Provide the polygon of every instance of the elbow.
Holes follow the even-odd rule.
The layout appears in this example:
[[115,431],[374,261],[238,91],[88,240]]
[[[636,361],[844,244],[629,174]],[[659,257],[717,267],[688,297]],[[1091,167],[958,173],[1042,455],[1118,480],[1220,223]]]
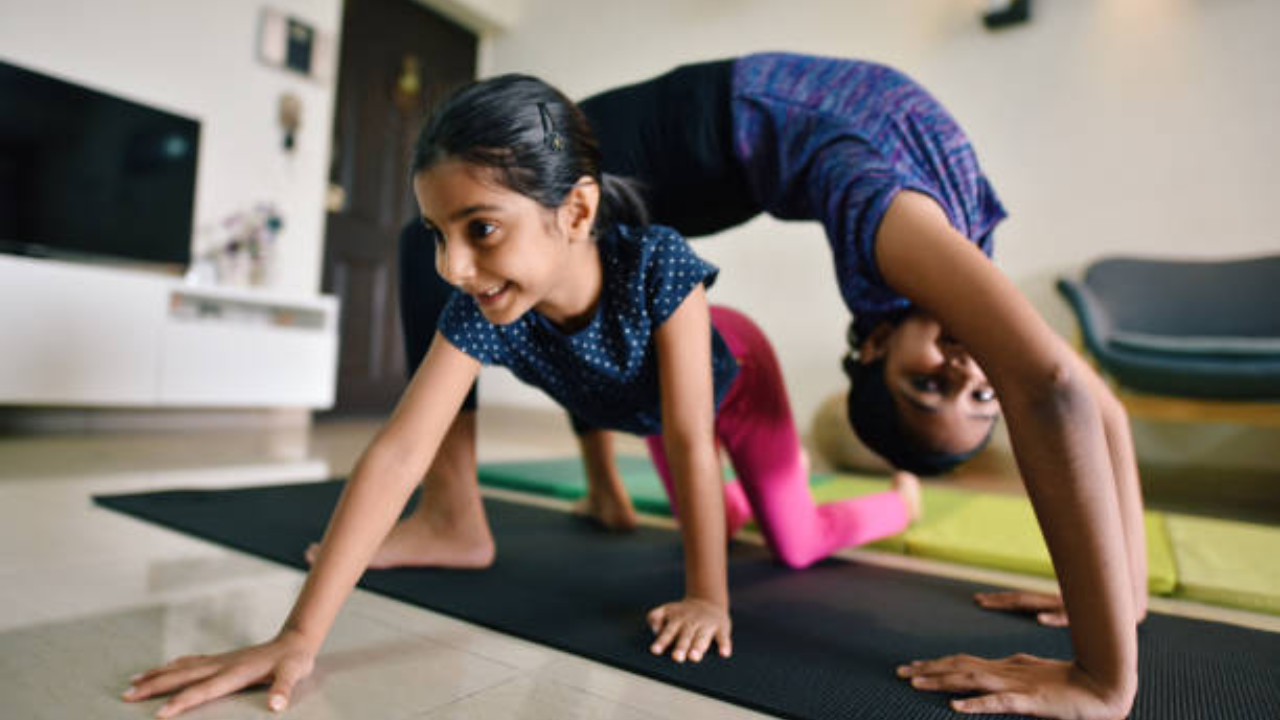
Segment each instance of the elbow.
[[814,553],[813,545],[806,545],[783,538],[780,542],[778,538],[772,538],[775,542],[774,553],[777,560],[791,570],[799,570],[807,568],[825,556]]
[[1046,420],[1075,424],[1090,416],[1098,416],[1100,410],[1087,380],[1073,363],[1063,359],[1054,363],[1047,369],[1043,369],[1023,383],[1015,401],[1025,407],[1031,414]]
[[671,469],[677,480],[677,486],[686,485],[680,479],[685,478],[697,482],[704,478],[719,478],[719,461],[714,434],[708,431],[704,432],[696,428],[675,428],[664,431],[663,443]]
[[712,423],[700,424],[673,424],[663,431],[663,445],[668,454],[675,457],[685,458],[698,462],[704,462],[709,458],[714,462],[716,458],[716,441]]
[[411,469],[416,465],[423,464],[422,459],[415,454],[415,449],[412,445],[401,442],[383,432],[378,435],[361,456],[352,472],[351,477],[358,476],[379,484],[391,482],[416,482]]
[[1127,410],[1107,385],[1097,375],[1091,376],[1092,370],[1078,362],[1059,362],[1047,373],[1047,377],[1031,394],[1033,405],[1040,413],[1047,414],[1060,421],[1075,424],[1083,423],[1094,417],[1101,418],[1103,427],[1109,436],[1114,432],[1127,432],[1129,418]]

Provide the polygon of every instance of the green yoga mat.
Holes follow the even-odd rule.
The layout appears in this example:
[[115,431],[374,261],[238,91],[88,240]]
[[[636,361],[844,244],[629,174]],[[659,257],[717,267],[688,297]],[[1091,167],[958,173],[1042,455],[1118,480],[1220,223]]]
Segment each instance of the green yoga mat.
[[[534,493],[567,500],[575,500],[585,495],[587,485],[585,471],[579,458],[563,458],[542,461],[486,463],[479,467],[479,480],[484,485]],[[652,514],[670,514],[668,499],[658,474],[648,458],[624,455],[615,459],[636,510]]]
[[[529,492],[569,500],[577,500],[585,495],[587,485],[585,471],[581,460],[577,458],[559,458],[539,461],[486,463],[479,467],[479,481],[485,485]],[[659,475],[648,457],[624,456],[616,457],[616,463],[636,510],[652,514],[670,515],[670,505]],[[827,482],[830,476],[816,475],[810,481],[816,485]],[[725,469],[725,480],[731,480],[734,476],[729,467]]]

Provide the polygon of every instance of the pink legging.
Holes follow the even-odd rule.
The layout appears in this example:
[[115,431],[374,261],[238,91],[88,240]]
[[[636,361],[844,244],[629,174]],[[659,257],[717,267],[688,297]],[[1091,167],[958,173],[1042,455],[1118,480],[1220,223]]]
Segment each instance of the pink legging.
[[[775,556],[792,568],[804,568],[840,549],[869,542],[901,532],[909,522],[906,507],[897,493],[890,491],[816,506],[809,489],[807,471],[778,362],[763,332],[745,316],[727,308],[711,306],[711,319],[740,365],[739,374],[718,410],[715,429],[718,442],[727,450],[739,480],[725,485],[725,505],[730,535],[754,516]],[[649,452],[666,488],[674,512],[676,497],[661,435],[646,437]]]

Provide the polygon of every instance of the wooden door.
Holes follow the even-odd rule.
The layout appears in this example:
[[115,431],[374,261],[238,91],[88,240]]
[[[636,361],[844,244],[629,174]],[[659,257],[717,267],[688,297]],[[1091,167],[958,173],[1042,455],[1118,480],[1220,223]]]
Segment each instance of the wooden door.
[[449,91],[475,77],[476,36],[411,0],[346,0],[344,13],[330,178],[330,209],[326,226],[323,288],[341,299],[341,313],[338,382],[335,404],[328,416],[381,415],[389,412],[405,385],[405,364],[397,301],[397,238],[403,223],[418,213],[408,180],[409,156],[417,133],[432,107]]

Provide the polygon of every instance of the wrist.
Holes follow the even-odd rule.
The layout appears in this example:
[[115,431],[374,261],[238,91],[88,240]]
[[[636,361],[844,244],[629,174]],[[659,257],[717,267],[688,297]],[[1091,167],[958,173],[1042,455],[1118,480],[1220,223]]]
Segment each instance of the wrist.
[[278,633],[275,639],[278,642],[294,646],[314,656],[318,654],[324,639],[322,635],[318,637],[294,626],[286,624]]
[[710,604],[722,610],[727,611],[729,607],[729,599],[727,591],[715,592],[701,592],[691,589],[687,589],[685,595],[685,600],[690,601],[695,601]]
[[1127,678],[1121,683],[1113,687],[1103,696],[1107,705],[1114,708],[1116,717],[1128,717],[1135,701],[1138,683],[1136,672],[1131,677]]
[[1127,717],[1132,707],[1136,695],[1138,684],[1137,669],[1133,668],[1113,674],[1113,677],[1106,678],[1090,672],[1080,664],[1078,659],[1075,664],[1076,670],[1085,677],[1084,681],[1104,704],[1114,710],[1113,714],[1119,717]]
[[694,559],[687,560],[685,583],[685,597],[689,599],[696,599],[713,604],[722,609],[727,609],[729,604],[729,593],[727,583],[727,571],[722,568],[717,571],[711,571],[705,568]]

